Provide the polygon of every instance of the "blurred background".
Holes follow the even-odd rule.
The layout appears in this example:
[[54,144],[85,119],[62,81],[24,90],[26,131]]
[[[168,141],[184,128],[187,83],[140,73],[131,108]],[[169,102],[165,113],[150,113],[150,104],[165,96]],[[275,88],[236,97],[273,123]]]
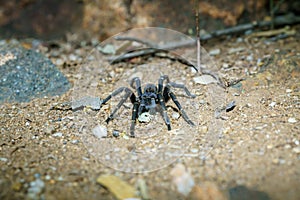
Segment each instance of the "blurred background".
[[[65,38],[69,34],[76,34],[83,37],[96,38],[99,40],[103,40],[115,34],[132,28],[154,26],[168,28],[193,35],[195,35],[195,4],[194,0],[120,0],[9,0],[0,0],[0,38],[34,38],[46,40]],[[200,12],[200,30],[208,32],[234,26],[240,24],[271,19],[271,10],[274,10],[274,16],[290,13],[300,14],[300,1],[296,0],[214,0],[207,1],[200,0],[198,4]]]

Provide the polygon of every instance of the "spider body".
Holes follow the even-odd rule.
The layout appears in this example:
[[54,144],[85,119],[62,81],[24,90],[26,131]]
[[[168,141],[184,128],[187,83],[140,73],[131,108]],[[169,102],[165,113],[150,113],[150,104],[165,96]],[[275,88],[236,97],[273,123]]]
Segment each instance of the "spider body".
[[[191,94],[185,85],[172,82],[170,82],[168,75],[164,75],[159,78],[158,82],[158,86],[151,84],[147,84],[142,91],[140,78],[136,77],[132,79],[130,84],[131,88],[136,90],[136,95],[129,87],[121,87],[117,89],[104,99],[102,103],[103,104],[107,103],[112,97],[117,95],[123,92],[126,92],[115,108],[106,120],[107,123],[112,120],[115,114],[121,107],[126,101],[129,97],[133,105],[131,122],[130,131],[130,136],[135,138],[135,133],[134,133],[136,121],[142,114],[148,112],[152,115],[159,111],[168,129],[171,130],[170,120],[167,113],[166,104],[171,98],[178,109],[185,121],[190,125],[195,125],[189,118],[185,112],[181,105],[177,99],[175,94],[172,92],[171,88],[179,88],[184,90],[188,97],[195,98],[195,95]],[[163,85],[166,80],[166,86]]]

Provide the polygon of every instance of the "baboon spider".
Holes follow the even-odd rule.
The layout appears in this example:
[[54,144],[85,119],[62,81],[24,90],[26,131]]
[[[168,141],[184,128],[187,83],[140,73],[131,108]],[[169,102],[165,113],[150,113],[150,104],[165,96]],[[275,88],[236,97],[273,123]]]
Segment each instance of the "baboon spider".
[[[122,92],[126,92],[122,98],[119,102],[116,107],[105,121],[108,123],[112,120],[115,114],[129,97],[132,104],[133,104],[132,117],[130,129],[130,136],[135,138],[135,133],[134,133],[136,121],[141,114],[147,112],[151,114],[155,114],[158,110],[161,114],[168,129],[171,130],[170,120],[167,113],[165,104],[171,99],[175,104],[185,121],[190,125],[195,125],[189,118],[188,116],[177,99],[175,94],[172,92],[171,87],[183,89],[187,95],[191,98],[197,97],[189,91],[185,85],[172,82],[170,82],[168,75],[162,75],[158,81],[158,88],[153,84],[148,84],[144,87],[144,91],[142,91],[140,78],[136,77],[131,80],[130,86],[137,91],[137,96],[129,87],[121,87],[112,92],[112,93],[103,100],[102,104],[107,103],[112,97],[117,95]],[[159,105],[162,109],[157,109]],[[163,85],[166,80],[166,86]]]

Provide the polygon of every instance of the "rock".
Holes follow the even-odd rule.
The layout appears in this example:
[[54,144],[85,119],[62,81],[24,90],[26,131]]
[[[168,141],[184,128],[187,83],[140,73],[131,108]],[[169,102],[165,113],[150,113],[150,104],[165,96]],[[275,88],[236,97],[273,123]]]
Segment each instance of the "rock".
[[296,118],[291,117],[291,118],[288,119],[288,122],[291,123],[296,123],[297,122]]
[[9,102],[27,102],[34,98],[41,98],[45,96],[50,96],[61,95],[70,89],[70,84],[63,74],[62,74],[50,60],[41,54],[34,51],[25,49],[17,44],[7,44],[0,47],[0,72],[1,76],[0,81],[0,103]]
[[215,56],[220,54],[221,52],[221,50],[219,49],[212,49],[214,50],[210,50],[209,53],[210,56]]
[[39,178],[41,177],[36,177],[36,179],[35,180],[30,182],[29,185],[28,191],[27,195],[28,199],[41,199],[41,197],[40,197],[44,189],[45,185],[45,183]]
[[172,118],[175,119],[179,119],[180,115],[178,112],[173,112],[172,114]]
[[141,122],[146,122],[147,123],[151,121],[152,117],[152,116],[149,112],[145,112],[143,113],[138,117],[138,121]]
[[185,196],[187,196],[190,192],[192,189],[194,185],[194,181],[190,174],[186,171],[186,169],[184,165],[180,163],[179,163],[175,165],[175,167],[171,170],[170,175],[171,175],[173,180],[172,181],[173,183],[176,187],[178,192]]
[[286,89],[286,93],[290,93],[294,90],[289,89]]
[[276,103],[277,102],[272,102],[268,105],[271,107],[275,107]]
[[210,182],[206,182],[200,185],[201,186],[196,185],[193,187],[187,199],[192,200],[225,200],[227,199],[225,194],[219,189],[215,183]]
[[99,97],[95,97],[87,96],[79,99],[74,100],[73,99],[71,104],[72,110],[76,110],[81,109],[85,107],[88,107],[94,110],[99,110],[102,103],[102,101]]
[[226,105],[225,111],[228,112],[232,111],[236,106],[235,101],[232,101]]
[[228,54],[231,54],[243,51],[245,50],[245,47],[240,47],[236,48],[232,48],[228,50]]
[[105,54],[109,54],[112,55],[116,54],[116,50],[115,46],[114,46],[110,44],[106,44],[104,47],[100,47],[99,45],[98,49],[99,51]]
[[97,182],[109,190],[117,199],[122,200],[136,197],[136,193],[135,188],[130,185],[126,182],[115,176],[111,175],[102,175],[97,178]]
[[113,130],[112,136],[113,135],[115,137],[119,137],[120,136],[120,132],[117,130]]
[[300,147],[298,146],[296,147],[294,147],[292,151],[297,154],[300,154]]
[[97,127],[94,127],[92,131],[94,136],[95,136],[100,139],[100,138],[107,137],[107,128],[103,126],[99,125],[95,126]]
[[60,132],[58,132],[51,135],[54,137],[62,137],[64,135]]
[[250,189],[244,186],[237,186],[232,188],[231,187],[228,191],[229,195],[229,200],[241,200],[239,199],[248,200],[254,200],[252,199],[261,200],[269,200],[270,198],[267,194],[263,192]]
[[212,77],[213,76],[207,75],[203,75],[195,77],[193,79],[195,83],[202,84],[206,85],[212,83],[217,83],[217,80]]
[[75,139],[76,140],[72,140],[71,143],[74,144],[78,144],[79,142],[79,140]]
[[9,161],[8,160],[8,159],[4,157],[0,157],[0,161],[5,162]]

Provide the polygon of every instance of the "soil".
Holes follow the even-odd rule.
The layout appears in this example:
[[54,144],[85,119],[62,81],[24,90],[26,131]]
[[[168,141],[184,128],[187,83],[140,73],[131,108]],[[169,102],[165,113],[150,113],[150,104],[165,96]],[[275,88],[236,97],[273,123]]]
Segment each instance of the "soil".
[[[188,150],[193,149],[193,155],[186,153],[167,166],[151,172],[135,173],[122,172],[106,166],[92,155],[87,149],[85,144],[77,133],[77,128],[72,110],[52,109],[59,104],[70,101],[72,91],[58,97],[47,97],[39,99],[34,99],[28,103],[13,103],[1,105],[0,122],[1,126],[0,149],[0,199],[114,199],[113,194],[106,188],[97,183],[97,178],[101,175],[110,174],[118,177],[134,187],[140,179],[145,180],[151,199],[184,199],[185,197],[177,191],[173,184],[170,172],[177,163],[181,163],[187,168],[197,186],[207,182],[212,183],[225,193],[232,187],[240,185],[265,193],[272,199],[300,199],[300,111],[300,45],[300,27],[296,25],[296,35],[284,39],[268,42],[266,38],[248,37],[232,38],[210,41],[202,46],[208,51],[217,49],[221,51],[212,58],[217,62],[220,75],[229,84],[224,93],[226,102],[236,101],[236,107],[223,117],[222,133],[218,141],[204,159],[200,155],[200,151],[194,149],[200,148],[194,140]],[[80,58],[93,49],[93,45],[81,46],[74,44],[61,42],[55,48],[47,47],[41,47],[41,51],[51,59],[68,78],[72,84],[76,83],[80,66]],[[31,196],[35,179],[40,179],[44,184],[41,191],[35,192],[36,196]],[[175,63],[178,61],[151,57],[151,62],[162,62]],[[130,70],[133,65],[126,63],[118,63],[125,71]],[[130,61],[147,63],[149,58],[137,58]],[[103,98],[113,90],[109,87],[105,87]],[[98,117],[107,116],[108,109]],[[195,75],[188,76],[187,81],[191,81]],[[203,87],[200,85],[189,85],[193,88]],[[70,55],[77,55],[75,62]],[[116,140],[113,136],[108,140]]]

